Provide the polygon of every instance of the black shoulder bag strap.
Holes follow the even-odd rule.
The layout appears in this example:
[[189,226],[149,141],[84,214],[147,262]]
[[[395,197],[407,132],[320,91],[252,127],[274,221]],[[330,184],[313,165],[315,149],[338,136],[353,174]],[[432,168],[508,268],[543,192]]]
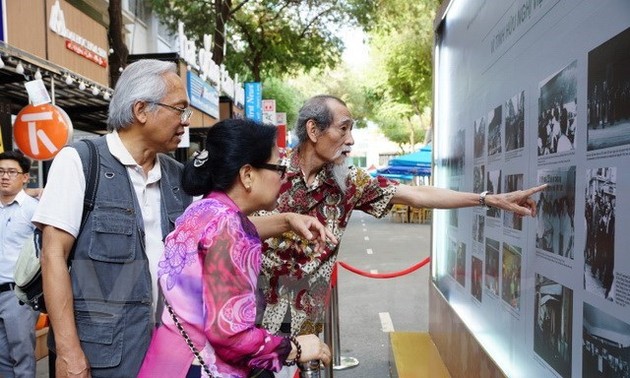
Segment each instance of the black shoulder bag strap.
[[[88,139],[83,139],[82,141],[88,146],[88,154],[85,156],[79,152],[80,157],[83,165],[87,167],[87,174],[85,178],[86,182],[86,187],[84,197],[82,219],[79,231],[79,235],[81,233],[90,213],[94,208],[96,199],[96,195],[98,187],[100,170],[100,156],[98,151],[94,142]],[[68,266],[71,266],[74,255],[76,243],[75,242],[68,259]]]

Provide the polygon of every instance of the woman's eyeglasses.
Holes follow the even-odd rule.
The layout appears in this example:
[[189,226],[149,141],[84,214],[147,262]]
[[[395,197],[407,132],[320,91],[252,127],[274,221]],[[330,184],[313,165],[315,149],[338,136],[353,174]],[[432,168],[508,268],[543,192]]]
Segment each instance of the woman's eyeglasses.
[[286,173],[287,166],[279,164],[262,163],[256,165],[257,168],[261,168],[264,169],[277,171],[280,175],[282,180],[283,179]]

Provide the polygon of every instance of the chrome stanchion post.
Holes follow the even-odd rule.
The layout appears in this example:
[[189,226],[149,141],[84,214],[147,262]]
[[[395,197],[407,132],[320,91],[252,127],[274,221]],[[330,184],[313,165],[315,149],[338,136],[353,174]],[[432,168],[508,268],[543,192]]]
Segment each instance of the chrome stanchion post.
[[[342,370],[355,367],[360,363],[356,358],[341,356],[339,322],[339,316],[338,293],[337,284],[335,279],[331,288],[331,293],[330,302],[326,313],[327,319],[324,336],[325,341],[331,348],[333,359],[331,366],[328,367],[327,378],[333,378],[333,370]],[[334,275],[337,276],[337,264],[335,264],[334,271]]]
[[298,367],[300,371],[299,378],[321,378],[320,369],[320,360],[312,360],[304,363],[298,363]]
[[[333,334],[332,307],[332,297],[326,312],[326,321],[324,329],[324,341],[330,348],[333,355],[333,361],[327,366],[325,366],[326,374],[326,378],[333,378],[333,367],[335,364],[336,355],[335,350]],[[336,290],[333,286],[332,291]]]

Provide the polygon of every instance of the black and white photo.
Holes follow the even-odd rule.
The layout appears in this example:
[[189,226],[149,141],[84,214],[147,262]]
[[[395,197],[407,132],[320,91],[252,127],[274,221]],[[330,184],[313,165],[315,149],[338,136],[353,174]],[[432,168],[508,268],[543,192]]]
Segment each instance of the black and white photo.
[[577,122],[576,116],[577,112],[577,59],[572,63],[540,84],[538,122],[538,137],[537,142],[538,156],[546,155],[570,151],[575,149],[575,142]]
[[488,140],[487,142],[488,156],[493,156],[502,153],[502,138],[501,134],[502,116],[502,107],[498,106],[493,110],[488,113]]
[[588,303],[584,303],[583,314],[582,366],[582,376],[592,378],[623,378],[630,377],[630,325],[616,317],[610,315]]
[[586,290],[596,295],[612,301],[615,293],[615,280],[614,276],[615,262],[615,228],[617,167],[605,167],[607,168],[590,169],[586,170],[585,207],[585,215],[586,233],[584,253],[585,264],[584,269],[584,284]]
[[574,222],[575,204],[575,185],[576,173],[575,166],[564,168],[538,170],[538,181],[541,185],[545,183],[549,185],[540,195],[537,204],[537,217],[536,248],[558,255],[574,259],[574,240],[575,226]]
[[534,352],[561,376],[565,378],[571,377],[572,345],[573,303],[573,290],[562,285],[540,274],[536,274],[535,280],[534,333]]
[[630,27],[592,50],[588,54],[587,115],[587,147],[588,151],[630,144]]
[[482,117],[474,121],[473,125],[474,129],[474,158],[480,158],[484,156],[485,149],[486,145],[486,122],[485,117]]
[[475,256],[472,256],[471,263],[471,294],[477,301],[482,302],[483,276],[483,261]]
[[522,91],[508,100],[505,104],[505,150],[506,152],[522,148],[524,147],[525,119],[525,92]]
[[[505,192],[509,192],[523,189],[524,174],[512,174],[510,175],[505,175]],[[522,226],[523,218],[517,215],[512,212],[504,211],[503,214],[503,225],[511,229],[518,230],[522,230]]]
[[[502,189],[501,170],[495,170],[491,171],[487,171],[486,190],[490,192],[495,194],[502,193]],[[500,218],[501,210],[496,208],[490,207],[487,211],[487,216],[494,218]]]

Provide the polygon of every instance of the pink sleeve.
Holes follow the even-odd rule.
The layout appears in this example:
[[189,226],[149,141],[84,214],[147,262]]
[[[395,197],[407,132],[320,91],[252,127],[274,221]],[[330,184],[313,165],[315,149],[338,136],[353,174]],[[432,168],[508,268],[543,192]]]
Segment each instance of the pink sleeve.
[[206,336],[219,358],[230,364],[242,366],[256,367],[279,371],[290,350],[290,345],[285,338],[274,336],[255,326],[257,277],[260,270],[261,242],[256,234],[248,231],[252,229],[247,219],[232,211],[218,215],[219,219],[214,219],[212,223],[213,227],[206,229],[201,238],[199,250],[203,259],[204,301],[207,315],[204,329]]

